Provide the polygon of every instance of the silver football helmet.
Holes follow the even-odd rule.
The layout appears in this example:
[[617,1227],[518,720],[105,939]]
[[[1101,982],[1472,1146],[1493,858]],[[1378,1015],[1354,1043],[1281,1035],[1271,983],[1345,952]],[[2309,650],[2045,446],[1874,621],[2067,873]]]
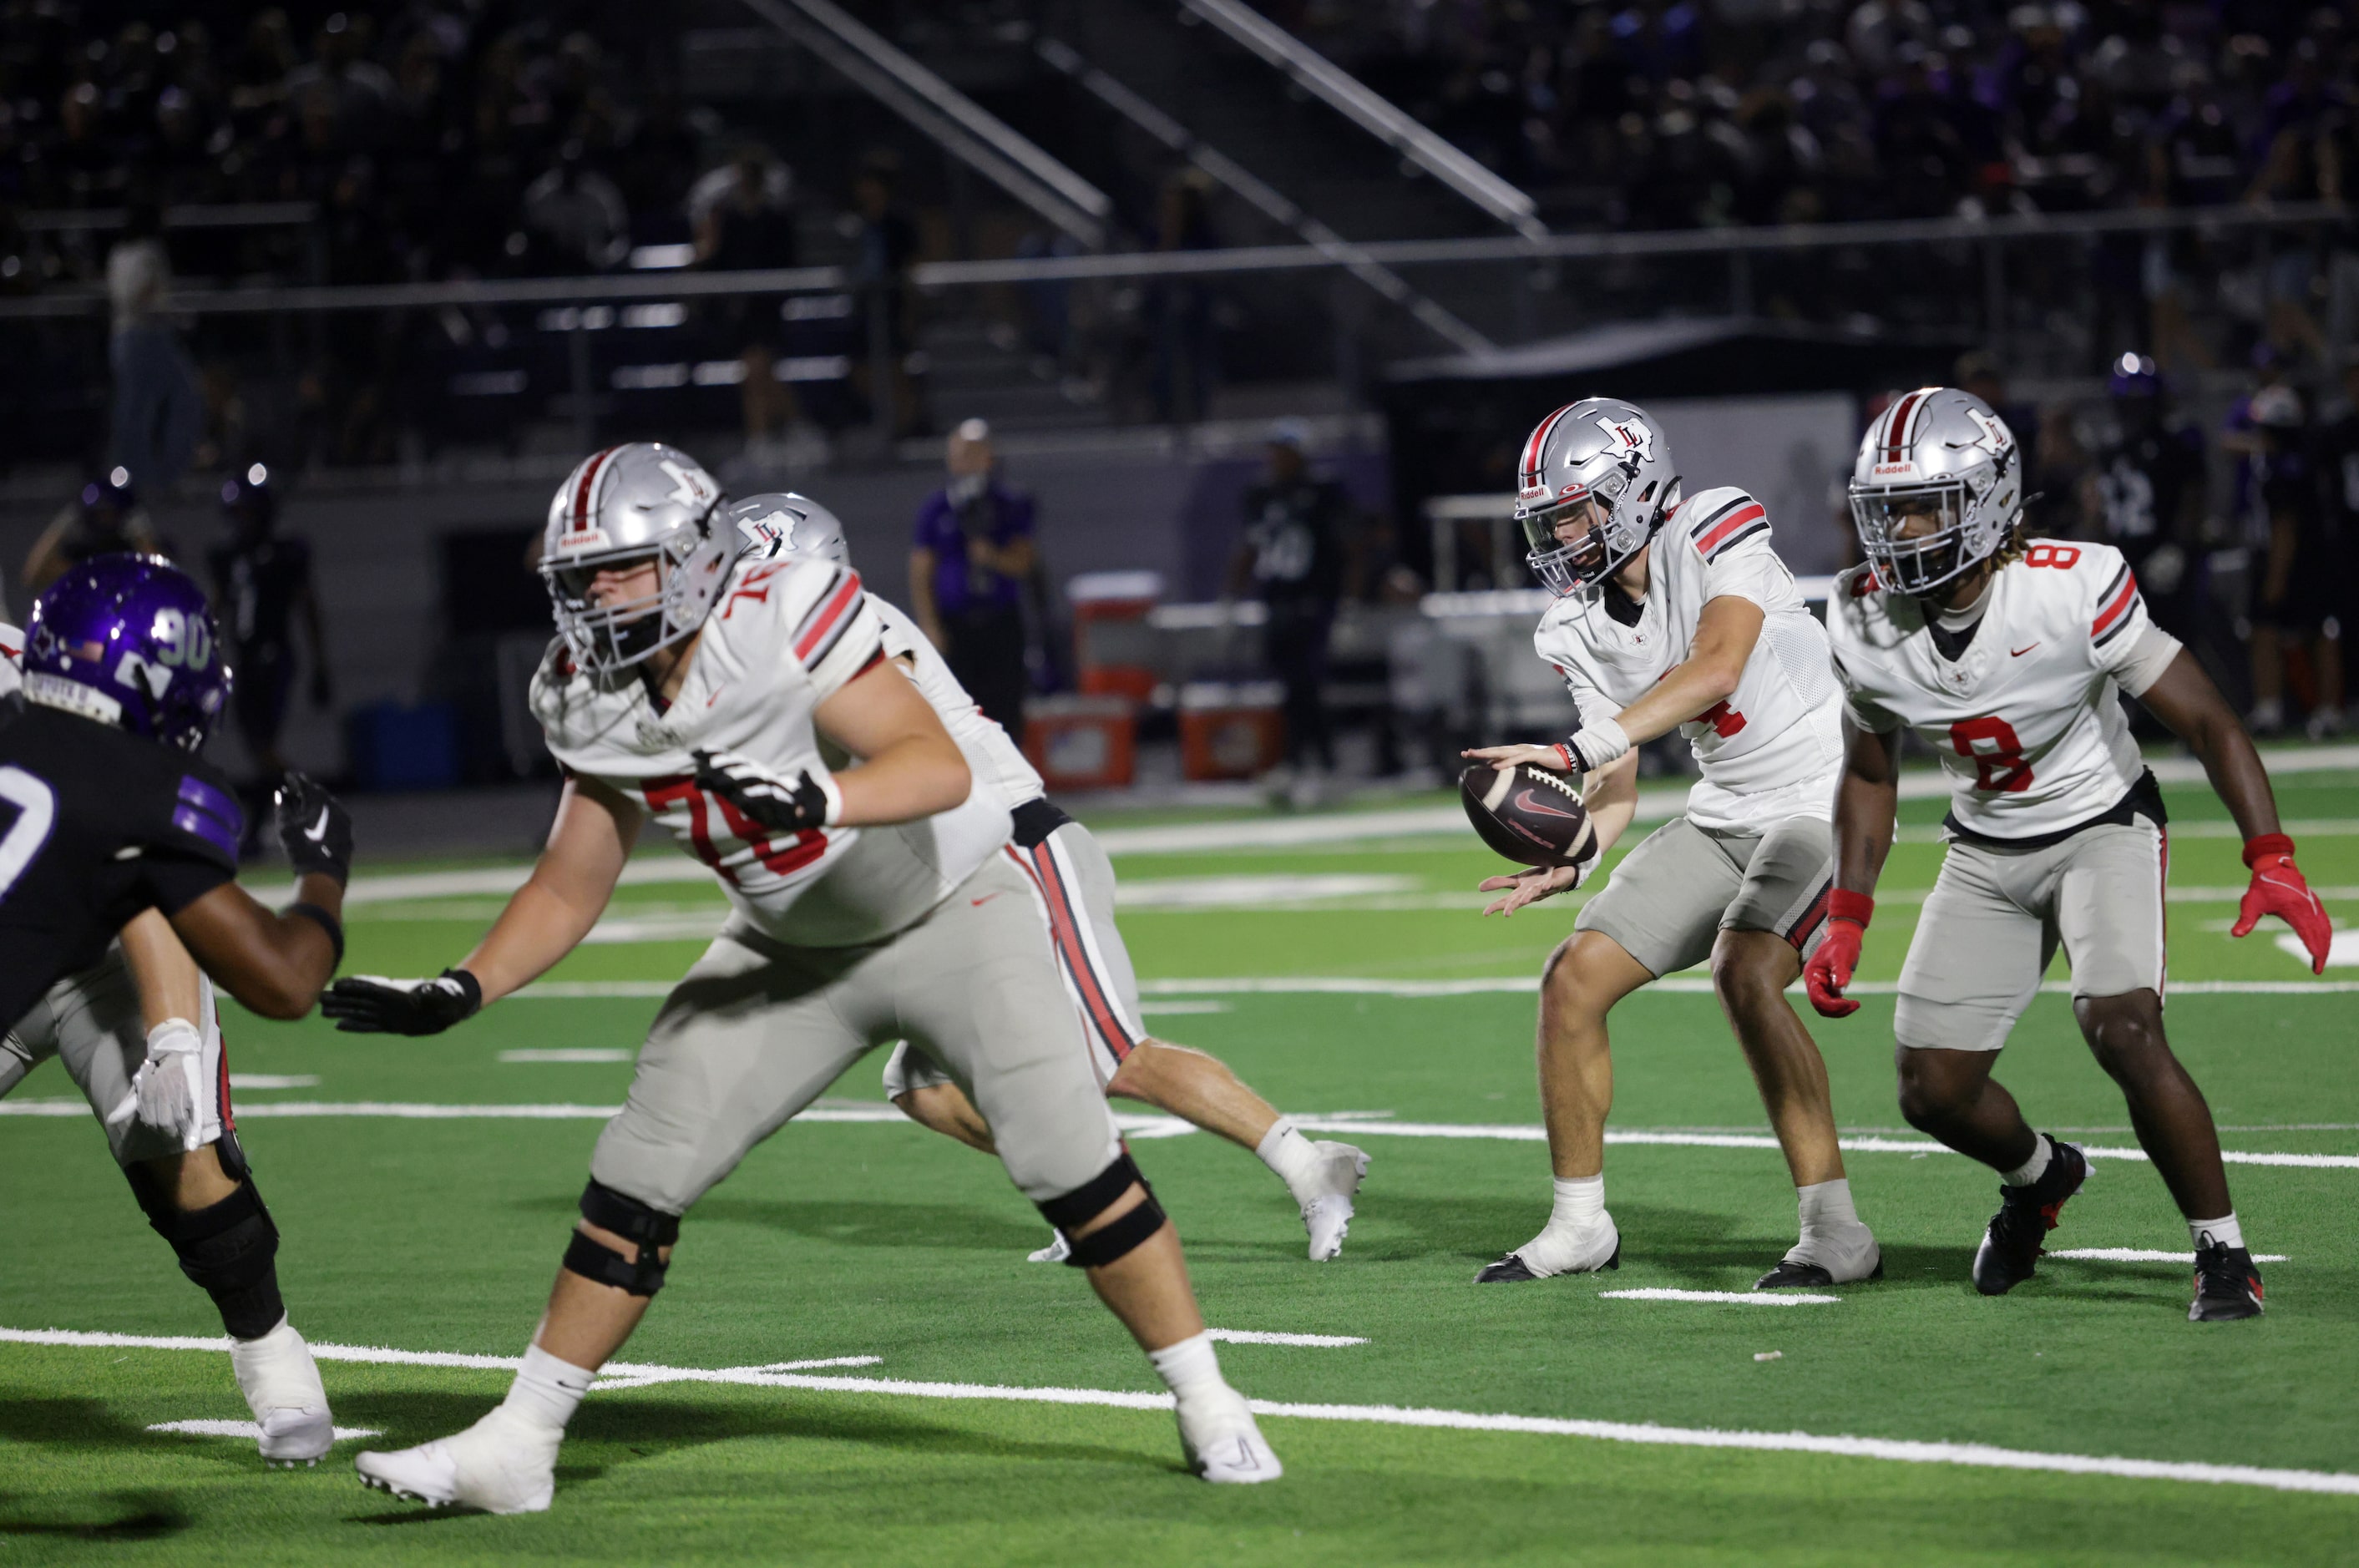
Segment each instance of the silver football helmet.
[[[707,616],[741,548],[735,532],[719,528],[713,515],[723,495],[718,482],[688,454],[661,443],[636,442],[605,449],[584,460],[559,488],[549,506],[539,568],[550,595],[560,632],[579,667],[599,673],[617,671],[694,634]],[[599,604],[591,595],[599,572],[651,561],[656,568],[654,592],[624,601]]]
[[2023,463],[2019,447],[2006,423],[1981,398],[1953,387],[1924,387],[1900,396],[1873,423],[1861,442],[1849,488],[1850,506],[1862,548],[1883,588],[1922,595],[2003,550],[2022,518]]
[[[1560,597],[1599,585],[1647,545],[1680,493],[1666,437],[1652,418],[1632,404],[1612,399],[1588,398],[1560,408],[1541,421],[1527,439],[1519,462],[1516,517],[1530,547],[1527,563],[1545,585]],[[1555,529],[1583,506],[1593,506],[1589,531],[1571,544],[1559,539]]]
[[842,522],[831,510],[805,496],[792,493],[765,493],[735,500],[719,513],[719,526],[723,532],[734,528],[741,553],[757,553],[766,557],[786,554],[813,556],[839,565],[849,565],[848,549]]

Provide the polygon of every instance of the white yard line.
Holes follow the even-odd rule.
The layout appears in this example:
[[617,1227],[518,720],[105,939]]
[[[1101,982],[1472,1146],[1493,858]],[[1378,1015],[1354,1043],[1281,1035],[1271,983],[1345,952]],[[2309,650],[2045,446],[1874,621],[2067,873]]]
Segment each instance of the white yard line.
[[[148,1432],[216,1437],[241,1438],[251,1441],[258,1440],[261,1434],[259,1424],[254,1421],[222,1419],[192,1419],[150,1424],[145,1430]],[[382,1429],[337,1427],[332,1429],[334,1442],[382,1436]]]
[[1599,1291],[1600,1299],[1682,1302],[1731,1303],[1767,1306],[1794,1306],[1839,1302],[1840,1296],[1757,1291],[1719,1291],[1661,1288],[1641,1288]]
[[[1538,975],[1430,980],[1406,980],[1353,976],[1302,976],[1181,977],[1140,981],[1141,994],[1147,996],[1301,995],[1382,996],[1407,998],[1431,998],[1488,994],[1537,994]],[[2181,980],[2174,977],[2166,982],[2170,995],[2335,996],[2359,992],[2359,981],[2237,980],[2224,981]],[[1712,981],[1703,975],[1676,974],[1652,982],[1645,990],[1658,994],[1712,995]],[[1897,996],[1897,981],[1858,981],[1845,991],[1850,996]],[[2049,981],[2038,987],[2044,995],[2071,995],[2070,981]],[[537,987],[528,987],[518,995],[533,995]]]
[[566,1063],[620,1062],[633,1061],[636,1053],[630,1049],[586,1047],[582,1048],[522,1049],[503,1050],[497,1053],[497,1061],[506,1063]]
[[1205,1331],[1207,1337],[1217,1342],[1235,1344],[1301,1347],[1335,1348],[1363,1345],[1370,1343],[1365,1337],[1211,1328]]
[[[1793,1453],[1896,1462],[2259,1487],[2288,1492],[2359,1496],[2359,1474],[2015,1450],[1985,1444],[1675,1426],[1378,1405],[1309,1404],[1251,1399],[1256,1416],[1403,1427],[1579,1438],[1662,1446]],[[607,1376],[951,1400],[994,1400],[1143,1410],[1169,1410],[1170,1395],[1125,1390],[1002,1386],[735,1369],[717,1372],[610,1363]],[[0,1343],[88,1347],[227,1352],[227,1340],[0,1329]],[[318,1359],[374,1364],[513,1369],[516,1359],[314,1344]]]
[[[2081,1260],[2116,1262],[2151,1262],[2172,1263],[2191,1268],[2193,1260],[2191,1252],[2157,1249],[2111,1247],[2047,1249],[2044,1257]],[[2291,1261],[2287,1255],[2256,1254],[2252,1256],[2255,1262],[2278,1263]]]
[[[287,1101],[256,1103],[238,1108],[240,1118],[315,1118],[608,1120],[622,1107],[577,1104],[446,1104],[364,1101],[345,1102]],[[1302,1131],[1461,1140],[1545,1142],[1547,1133],[1541,1125],[1431,1123],[1296,1115],[1290,1119]],[[1775,1150],[1781,1148],[1773,1135],[1611,1128],[1603,1135],[1606,1144]],[[917,1126],[892,1105],[854,1104],[809,1106],[793,1119],[797,1122]],[[2223,1161],[2246,1165],[2321,1169],[2359,1169],[2359,1155],[2226,1150]],[[1929,1140],[1865,1136],[1842,1138],[1839,1147],[1849,1152],[1946,1155],[1952,1151]],[[1115,1114],[1116,1127],[1134,1139],[1188,1136],[1199,1129],[1176,1116]],[[0,1101],[0,1116],[74,1117],[90,1114],[84,1101],[59,1098]],[[2144,1149],[2082,1144],[2087,1157],[2147,1162]]]

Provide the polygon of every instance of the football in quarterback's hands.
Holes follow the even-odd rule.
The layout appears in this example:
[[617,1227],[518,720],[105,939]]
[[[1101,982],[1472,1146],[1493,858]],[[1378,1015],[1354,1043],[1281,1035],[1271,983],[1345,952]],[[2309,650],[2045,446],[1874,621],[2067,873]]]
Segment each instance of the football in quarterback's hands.
[[1595,831],[1582,798],[1578,777],[1524,764],[1502,770],[1480,762],[1466,768],[1460,778],[1462,802],[1477,833],[1489,847],[1507,859],[1527,866],[1552,866],[1582,864],[1596,855]]

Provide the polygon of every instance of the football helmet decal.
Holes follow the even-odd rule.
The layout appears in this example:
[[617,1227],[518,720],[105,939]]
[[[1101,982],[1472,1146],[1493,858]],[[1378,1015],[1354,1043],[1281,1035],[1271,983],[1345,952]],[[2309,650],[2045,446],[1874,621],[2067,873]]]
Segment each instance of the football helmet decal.
[[[1539,423],[1526,442],[1518,465],[1517,517],[1528,543],[1527,566],[1559,597],[1592,589],[1617,571],[1649,542],[1680,496],[1680,483],[1664,437],[1646,411],[1617,399],[1589,398],[1560,408]],[[1569,519],[1587,513],[1589,530],[1570,543],[1559,538],[1556,530]]]
[[67,711],[189,752],[201,750],[231,694],[232,676],[206,597],[192,579],[162,557],[123,553],[95,556],[71,568],[36,600],[25,630],[24,695],[31,702]]
[[[605,674],[628,667],[698,631],[744,544],[736,530],[720,528],[713,515],[724,497],[718,483],[688,454],[660,443],[636,442],[603,450],[584,460],[557,490],[549,508],[539,570],[549,593],[560,633],[579,667]],[[630,568],[650,560],[656,566],[656,589],[632,599],[601,604],[592,594],[600,572]]]
[[720,512],[721,531],[735,530],[741,551],[770,557],[781,554],[813,555],[839,565],[849,565],[848,549],[842,522],[828,507],[795,493],[766,493],[735,500]]
[[1980,398],[1953,387],[1924,387],[1900,396],[1872,423],[1860,446],[1849,488],[1850,507],[1864,552],[1884,588],[1923,595],[2002,550],[2023,517],[2023,466],[2019,447],[2005,421]]

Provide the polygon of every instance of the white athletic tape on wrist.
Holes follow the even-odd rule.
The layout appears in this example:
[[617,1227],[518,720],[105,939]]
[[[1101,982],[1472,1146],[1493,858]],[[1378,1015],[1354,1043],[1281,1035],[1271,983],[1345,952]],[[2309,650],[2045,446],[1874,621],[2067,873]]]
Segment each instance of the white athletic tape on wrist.
[[1608,717],[1589,724],[1572,736],[1569,745],[1581,761],[1585,771],[1597,771],[1631,750],[1629,737],[1615,719]]
[[823,794],[826,803],[821,824],[830,827],[840,825],[842,818],[843,803],[840,788],[830,774],[821,772],[810,775]]

